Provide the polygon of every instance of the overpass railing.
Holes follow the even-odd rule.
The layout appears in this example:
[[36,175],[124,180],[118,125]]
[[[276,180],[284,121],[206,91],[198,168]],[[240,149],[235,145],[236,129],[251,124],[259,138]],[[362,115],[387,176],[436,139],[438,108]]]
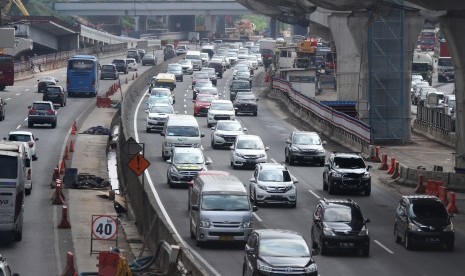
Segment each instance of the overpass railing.
[[438,110],[430,108],[423,106],[417,106],[417,120],[422,123],[428,125],[429,127],[436,128],[443,131],[450,132],[455,132],[455,121],[452,116]]
[[363,146],[368,146],[371,141],[371,127],[364,122],[356,118],[347,115],[323,104],[312,98],[306,96],[291,87],[293,86],[287,81],[277,78],[273,78],[272,86],[271,87],[273,92],[282,94],[294,105],[299,109],[311,114],[314,119],[318,120],[321,127],[325,129],[327,134],[332,133],[336,133],[349,139],[354,141]]

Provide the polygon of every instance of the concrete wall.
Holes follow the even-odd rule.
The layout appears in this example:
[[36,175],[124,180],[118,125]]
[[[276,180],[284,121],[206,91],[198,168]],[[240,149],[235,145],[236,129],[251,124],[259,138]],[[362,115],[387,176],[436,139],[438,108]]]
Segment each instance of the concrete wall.
[[[153,253],[158,243],[163,240],[172,245],[180,245],[179,260],[182,260],[183,273],[189,272],[192,276],[201,275],[208,275],[206,271],[196,262],[189,251],[177,237],[165,218],[153,194],[149,192],[148,184],[143,185],[141,178],[137,177],[125,164],[129,163],[129,158],[121,149],[123,144],[133,133],[132,126],[128,123],[130,116],[129,114],[137,103],[139,98],[143,96],[147,86],[147,80],[160,72],[164,72],[163,68],[182,57],[178,57],[160,64],[144,73],[129,87],[122,104],[120,127],[120,134],[118,144],[118,176],[123,189],[127,194],[128,201],[135,216],[135,220],[140,234],[148,237],[148,247]],[[180,271],[170,271],[168,275],[181,275]],[[151,224],[154,219],[154,226],[149,233]]]

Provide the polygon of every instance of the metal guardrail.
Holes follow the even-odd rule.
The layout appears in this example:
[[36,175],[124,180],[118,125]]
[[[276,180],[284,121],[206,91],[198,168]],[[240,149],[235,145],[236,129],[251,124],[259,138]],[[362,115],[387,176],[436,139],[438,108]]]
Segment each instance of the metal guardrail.
[[450,115],[448,115],[443,112],[430,108],[423,106],[417,106],[417,120],[423,123],[427,124],[431,127],[437,128],[449,132],[455,132],[455,119]]

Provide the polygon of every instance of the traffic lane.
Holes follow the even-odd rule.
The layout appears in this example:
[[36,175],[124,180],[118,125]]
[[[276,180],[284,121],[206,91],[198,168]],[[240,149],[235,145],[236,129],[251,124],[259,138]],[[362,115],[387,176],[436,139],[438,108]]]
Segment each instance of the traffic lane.
[[[62,149],[64,138],[76,116],[86,109],[94,99],[90,98],[74,98],[68,99],[68,106],[60,108],[57,128],[52,130],[47,126],[39,126],[29,129],[25,120],[27,116],[27,107],[35,100],[42,100],[42,95],[32,88],[26,93],[15,95],[27,87],[34,87],[36,79],[30,79],[23,81],[18,81],[10,93],[18,97],[9,99],[7,106],[10,108],[5,121],[1,122],[1,137],[5,137],[9,131],[15,129],[20,126],[19,130],[28,130],[33,132],[39,139],[37,147],[38,161],[32,162],[33,174],[33,188],[31,196],[26,197],[24,214],[23,241],[16,243],[12,243],[4,237],[0,238],[0,252],[9,258],[10,263],[15,270],[22,275],[58,275],[62,269],[56,260],[60,258],[63,265],[65,254],[57,255],[58,251],[65,252],[72,249],[70,232],[60,232],[57,239],[56,225],[58,213],[57,208],[50,204],[50,176],[59,159],[59,155]],[[100,93],[107,90],[113,82],[102,81],[100,85]],[[58,76],[66,74],[66,69],[53,70],[53,74]],[[24,260],[31,262],[30,266],[23,266]],[[58,246],[63,250],[57,250]]]

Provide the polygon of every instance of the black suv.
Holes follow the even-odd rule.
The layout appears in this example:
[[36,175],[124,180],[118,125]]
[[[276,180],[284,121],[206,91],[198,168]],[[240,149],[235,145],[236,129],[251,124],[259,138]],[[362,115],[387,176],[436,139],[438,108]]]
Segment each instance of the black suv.
[[217,76],[217,78],[222,78],[224,72],[224,68],[222,63],[218,62],[209,62],[208,67],[210,68],[214,68],[216,72]]
[[5,115],[6,111],[5,106],[7,104],[6,101],[4,101],[0,96],[0,121],[3,121],[5,119]]
[[50,101],[54,104],[58,104],[63,107],[64,106],[66,106],[66,101],[67,101],[66,97],[66,93],[63,88],[64,87],[58,86],[48,86],[43,94],[43,101]]
[[128,67],[127,63],[125,59],[115,59],[111,62],[116,66],[118,72],[121,72],[125,74],[128,74]]
[[233,80],[229,88],[230,92],[230,100],[233,101],[234,101],[237,93],[240,92],[249,92],[253,91],[251,89],[250,82],[247,80]]
[[367,225],[370,221],[369,219],[364,219],[359,205],[350,199],[344,200],[336,200],[322,199],[318,204],[313,215],[313,224],[311,229],[312,245],[314,249],[318,248],[321,255],[326,255],[329,249],[354,250],[358,252],[363,256],[369,256],[370,248],[370,240]]
[[454,247],[455,235],[451,218],[453,215],[449,214],[444,204],[436,196],[420,195],[413,195],[411,196],[403,196],[400,201],[396,210],[396,215],[394,227],[394,234],[396,242],[401,243],[402,241],[407,250],[413,249],[414,245],[424,244],[425,245],[444,245],[448,251],[453,251]]
[[257,116],[258,104],[258,100],[254,94],[250,92],[238,92],[233,103],[235,110],[236,115],[239,113],[251,113],[254,115],[252,116]]
[[369,196],[371,192],[371,176],[369,170],[372,166],[368,165],[368,167],[359,153],[349,153],[335,152],[337,153],[332,153],[328,161],[325,165],[323,176],[323,190],[328,191],[329,194],[333,194],[337,191],[343,190],[363,192],[365,196]]

